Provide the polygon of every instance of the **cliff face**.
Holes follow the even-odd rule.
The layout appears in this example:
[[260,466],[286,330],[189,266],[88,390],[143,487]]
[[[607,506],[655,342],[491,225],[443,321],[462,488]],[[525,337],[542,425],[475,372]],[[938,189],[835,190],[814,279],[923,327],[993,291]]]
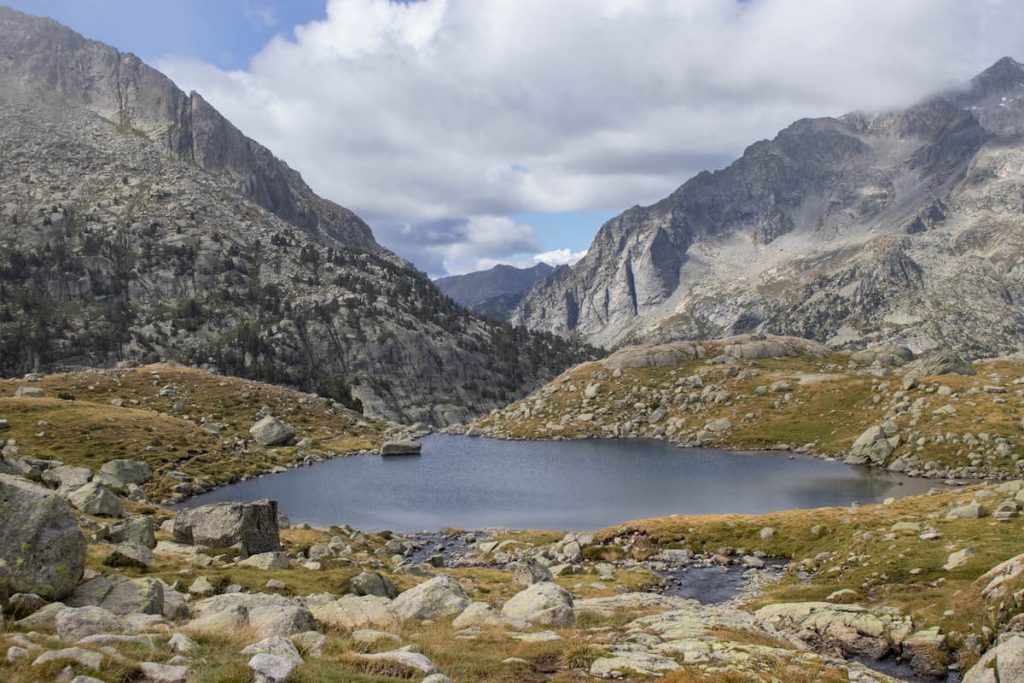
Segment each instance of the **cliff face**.
[[905,343],[919,351],[944,344],[975,353],[997,353],[1017,348],[1024,326],[1021,310],[1021,206],[1011,198],[1024,192],[1024,174],[1012,170],[1024,150],[1017,135],[1024,123],[1024,69],[1012,60],[1002,60],[961,91],[940,96],[902,111],[797,121],[771,140],[754,143],[727,169],[696,175],[665,199],[649,207],[634,207],[603,225],[585,258],[573,267],[561,269],[530,291],[510,319],[541,329],[606,345],[680,338],[711,338],[750,331],[800,335],[842,346],[861,346],[884,340]]
[[580,346],[473,316],[451,303],[423,274],[375,243],[368,226],[350,211],[315,195],[296,173],[259,144],[247,138],[196,94],[186,95],[168,79],[130,55],[82,37],[53,22],[0,8],[0,265],[0,374],[10,376],[33,370],[174,358],[243,376],[300,386],[355,404],[357,398],[369,413],[405,421],[454,422],[505,403],[587,355]]

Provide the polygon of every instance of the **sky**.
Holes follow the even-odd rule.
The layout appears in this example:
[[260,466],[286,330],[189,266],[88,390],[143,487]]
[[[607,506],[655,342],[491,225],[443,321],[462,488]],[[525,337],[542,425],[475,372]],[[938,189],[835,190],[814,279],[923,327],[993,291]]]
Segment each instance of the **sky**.
[[656,202],[700,170],[722,168],[754,141],[768,137],[798,118],[905,106],[939,90],[957,86],[1007,54],[1024,61],[1024,1],[1003,0],[511,0],[0,0],[24,11],[53,17],[86,35],[135,53],[170,76],[185,90],[197,90],[233,122],[299,171],[316,192],[356,211],[371,225],[378,240],[434,276],[465,272],[497,264],[571,263],[582,257],[602,222],[631,206]]

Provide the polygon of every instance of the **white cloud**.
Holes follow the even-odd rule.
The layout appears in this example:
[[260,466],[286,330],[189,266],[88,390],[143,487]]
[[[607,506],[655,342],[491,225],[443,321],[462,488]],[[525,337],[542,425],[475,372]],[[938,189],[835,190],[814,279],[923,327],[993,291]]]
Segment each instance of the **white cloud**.
[[571,265],[582,259],[586,255],[587,250],[576,251],[566,248],[562,248],[543,252],[533,255],[533,259],[534,263],[545,263],[552,266],[565,265]]
[[378,0],[328,0],[326,19],[296,28],[293,38],[276,37],[255,57],[247,71],[226,72],[202,63],[167,58],[158,65],[184,87],[197,89],[236,124],[302,172],[314,189],[365,216],[384,244],[407,252],[418,244],[437,259],[442,250],[429,230],[439,221],[465,222],[475,237],[443,254],[446,267],[509,254],[507,241],[535,239],[514,227],[508,239],[486,235],[500,230],[494,218],[515,213],[618,209],[659,199],[701,168],[722,165],[754,140],[770,136],[796,118],[902,105],[967,78],[1006,54],[1024,57],[1024,5],[1016,0],[833,0],[811,4],[803,0],[610,0],[555,2],[548,0],[425,0],[409,4]]

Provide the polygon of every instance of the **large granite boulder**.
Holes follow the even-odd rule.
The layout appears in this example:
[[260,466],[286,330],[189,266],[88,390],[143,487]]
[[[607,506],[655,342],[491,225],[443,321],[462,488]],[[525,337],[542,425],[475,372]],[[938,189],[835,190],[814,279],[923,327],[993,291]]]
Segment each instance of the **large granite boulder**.
[[953,352],[947,351],[938,351],[915,361],[907,366],[906,376],[916,377],[946,375],[954,374],[971,376],[976,374],[971,364]]
[[96,481],[92,481],[70,493],[67,499],[80,511],[88,515],[120,517],[124,516],[125,512],[122,501],[112,491]]
[[162,615],[164,606],[164,595],[163,584],[159,580],[147,578],[133,579],[121,576],[102,574],[79,585],[65,602],[69,607],[99,606],[117,615],[140,614]]
[[18,477],[0,474],[0,593],[33,593],[49,600],[59,600],[72,592],[83,575],[86,550],[86,539],[79,529],[74,515],[67,502],[53,492]]
[[173,526],[174,540],[180,543],[213,547],[226,547],[238,544],[245,556],[280,550],[279,530],[277,516],[277,502],[269,499],[252,502],[226,502],[210,504],[179,512]]
[[470,601],[459,583],[449,575],[441,574],[401,593],[391,604],[391,610],[404,620],[415,619],[424,620],[457,615],[469,605]]
[[641,346],[627,347],[617,351],[600,362],[609,369],[618,370],[633,368],[674,366],[683,361],[694,360],[704,356],[703,347],[693,342],[671,342],[664,344],[649,346]]
[[1009,681],[1024,681],[1024,636],[1013,634],[1003,640],[997,645],[989,649],[985,654],[965,675],[962,683],[1003,683]]
[[548,581],[533,584],[508,600],[502,608],[501,613],[504,617],[520,618],[534,624],[557,626],[571,626],[575,620],[572,595],[556,584]]
[[275,446],[287,444],[293,439],[296,433],[296,429],[272,416],[267,415],[252,425],[249,431],[254,441],[261,446]]
[[105,462],[100,468],[100,472],[124,484],[143,484],[151,480],[153,475],[150,465],[143,461],[124,459],[116,459]]

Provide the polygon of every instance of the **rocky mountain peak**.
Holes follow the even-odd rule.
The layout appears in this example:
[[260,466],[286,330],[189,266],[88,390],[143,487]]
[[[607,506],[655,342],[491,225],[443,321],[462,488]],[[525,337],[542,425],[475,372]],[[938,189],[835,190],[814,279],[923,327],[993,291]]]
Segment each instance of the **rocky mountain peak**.
[[1024,251],[1019,226],[1024,179],[1019,172],[1024,146],[1015,134],[1024,132],[1024,66],[1004,58],[961,91],[936,96],[901,110],[798,120],[770,140],[757,141],[725,169],[697,174],[655,205],[630,208],[601,227],[585,258],[567,270],[558,270],[527,293],[511,320],[611,347],[680,339],[705,339],[753,331],[802,336],[837,345],[854,347],[897,340],[919,351],[950,344],[974,356],[1015,350],[1024,331],[1024,276],[1012,264]]
[[249,200],[315,236],[341,241],[350,248],[379,250],[368,226],[351,211],[316,196],[297,173],[260,144],[248,138],[197,93],[186,94],[163,74],[147,65],[136,56],[86,38],[53,20],[31,16],[6,7],[0,7],[0,78],[6,85],[89,109],[122,129],[144,137],[166,153],[210,171],[230,174],[237,189]]

